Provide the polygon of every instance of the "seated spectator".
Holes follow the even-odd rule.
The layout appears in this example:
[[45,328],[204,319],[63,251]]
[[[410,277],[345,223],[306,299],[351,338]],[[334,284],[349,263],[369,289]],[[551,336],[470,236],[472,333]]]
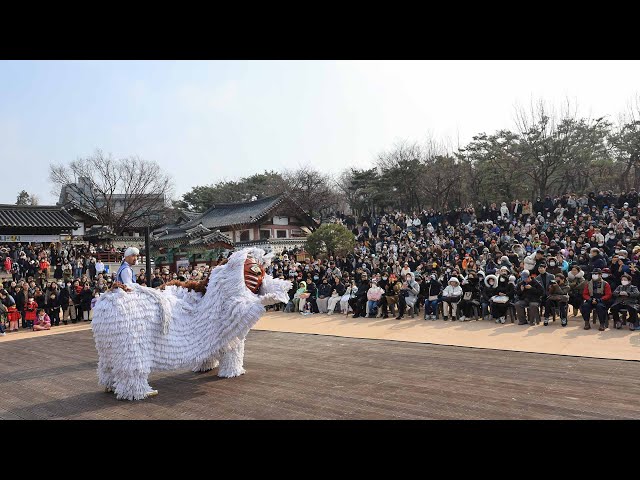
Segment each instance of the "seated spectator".
[[294,296],[293,300],[295,308],[295,311],[299,311],[301,314],[304,310],[304,306],[309,295],[306,286],[306,282],[302,281],[298,283],[298,288]]
[[470,319],[475,316],[475,311],[480,305],[480,293],[477,276],[474,270],[468,273],[468,277],[462,280],[462,297],[460,301],[459,307],[461,311],[460,320],[464,321],[468,318]]
[[319,313],[328,313],[328,304],[333,288],[329,283],[329,279],[325,276],[320,284],[318,288],[318,296],[317,301],[318,309]]
[[558,312],[561,322],[562,328],[567,326],[568,307],[570,287],[566,282],[565,276],[561,273],[557,273],[554,278],[554,281],[549,284],[545,311],[546,315],[544,325],[548,326],[549,316],[553,317]]
[[367,292],[367,298],[368,318],[376,318],[378,311],[378,305],[384,292],[384,290],[374,281],[372,281],[371,286]]
[[[540,322],[539,307],[543,291],[541,284],[533,279],[527,270],[521,271],[521,280],[517,286],[518,300],[515,304],[516,313],[519,325],[524,325],[528,323],[530,325],[538,324]],[[526,310],[526,318],[525,315],[525,308]]]
[[635,330],[638,326],[638,311],[640,292],[637,287],[631,283],[631,275],[624,273],[621,278],[621,284],[614,290],[612,295],[614,300],[611,310],[613,316],[615,328],[618,329],[622,328],[622,323],[620,320],[620,311],[627,311],[629,316],[629,330]]
[[357,291],[357,287],[355,283],[355,280],[351,280],[351,281],[345,289],[345,293],[340,300],[341,313],[347,316],[350,306],[350,300],[355,297]]
[[328,301],[328,314],[330,315],[334,313],[336,306],[341,300],[343,296],[346,292],[346,289],[341,280],[337,275],[335,278],[335,284],[332,289],[331,296]]
[[497,283],[494,290],[495,294],[490,298],[491,304],[491,313],[496,323],[506,324],[506,313],[514,301],[515,291],[514,285],[509,280],[509,276],[505,273],[501,273],[497,279]]
[[463,290],[457,277],[451,277],[448,282],[448,286],[444,290],[442,295],[443,307],[443,315],[446,322],[450,316],[452,321],[455,321],[457,313],[457,307],[462,297]]
[[580,309],[585,323],[584,330],[591,329],[589,320],[591,315],[592,310],[596,310],[600,325],[599,331],[603,331],[608,327],[607,314],[610,301],[612,297],[612,292],[608,283],[600,278],[602,272],[600,268],[596,268],[592,271],[591,280],[585,283],[583,291],[583,297],[584,301]]
[[395,318],[398,320],[403,319],[405,310],[408,307],[412,319],[414,316],[414,307],[417,301],[418,296],[420,292],[420,285],[415,280],[415,276],[411,271],[404,276],[406,280],[402,284],[399,296],[399,315]]
[[45,312],[44,308],[37,309],[37,314],[35,318],[35,322],[32,327],[33,331],[51,330],[51,324],[49,316]]

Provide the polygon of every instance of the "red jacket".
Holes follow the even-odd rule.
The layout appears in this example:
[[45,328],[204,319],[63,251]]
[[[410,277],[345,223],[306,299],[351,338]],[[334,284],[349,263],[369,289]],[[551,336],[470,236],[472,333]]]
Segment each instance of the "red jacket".
[[12,263],[10,257],[7,256],[5,259],[4,264],[5,271],[10,271],[12,267]]
[[[601,298],[602,301],[607,301],[611,299],[612,297],[612,293],[611,288],[609,283],[603,280],[604,284],[604,294]],[[589,282],[586,282],[585,285],[583,292],[583,298],[584,300],[588,300],[591,298],[589,292]]]
[[38,304],[34,301],[32,302],[28,302],[25,306],[25,320],[28,321],[35,321],[37,316],[36,311],[38,307]]

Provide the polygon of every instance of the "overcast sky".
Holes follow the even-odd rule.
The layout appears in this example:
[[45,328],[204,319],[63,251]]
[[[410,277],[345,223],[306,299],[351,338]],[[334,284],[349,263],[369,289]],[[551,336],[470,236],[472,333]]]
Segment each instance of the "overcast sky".
[[15,203],[18,192],[24,189],[39,196],[41,204],[55,203],[48,177],[49,163],[64,163],[93,153],[97,147],[116,156],[136,155],[157,162],[174,177],[176,198],[193,187],[273,169],[295,168],[308,162],[335,174],[348,166],[367,167],[379,152],[402,140],[422,141],[431,136],[465,144],[476,133],[514,127],[514,106],[542,98],[557,105],[567,98],[578,104],[582,115],[609,115],[613,121],[639,93],[640,61],[185,61],[0,61],[0,162],[4,172],[0,203]]

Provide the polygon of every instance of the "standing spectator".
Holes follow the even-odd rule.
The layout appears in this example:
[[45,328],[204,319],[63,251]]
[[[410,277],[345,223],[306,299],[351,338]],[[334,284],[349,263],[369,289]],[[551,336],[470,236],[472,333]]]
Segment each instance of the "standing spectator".
[[26,322],[26,328],[33,328],[34,322],[36,319],[36,313],[38,309],[38,305],[32,296],[31,296],[25,305],[24,311],[25,313],[24,317]]
[[64,281],[67,282],[71,281],[73,277],[73,268],[71,264],[67,259],[65,259],[62,266],[63,278]]
[[73,302],[71,293],[72,285],[69,281],[60,291],[58,299],[60,306],[62,310],[63,320],[64,325],[68,325],[68,320],[71,319],[72,323],[76,323],[76,309]]
[[82,276],[84,263],[82,257],[78,257],[75,261],[75,265],[74,276],[75,278],[79,278]]
[[22,289],[18,290],[15,297],[16,309],[20,313],[21,319],[21,328],[27,328],[26,316],[26,312],[25,308],[30,298],[29,293],[29,288],[28,284],[24,283]]
[[56,283],[52,282],[46,295],[46,312],[49,317],[51,321],[51,326],[59,326],[60,318],[60,308],[58,287]]
[[103,274],[104,274],[105,268],[105,266],[103,262],[99,259],[98,259],[95,264],[95,269],[96,275]]
[[88,282],[84,284],[83,289],[79,295],[80,305],[81,308],[83,321],[89,321],[90,319],[89,317],[91,309],[91,304],[93,297],[93,293]]
[[48,277],[50,264],[46,257],[44,257],[40,260],[39,265],[39,269],[41,276],[44,280],[46,282],[48,281]]

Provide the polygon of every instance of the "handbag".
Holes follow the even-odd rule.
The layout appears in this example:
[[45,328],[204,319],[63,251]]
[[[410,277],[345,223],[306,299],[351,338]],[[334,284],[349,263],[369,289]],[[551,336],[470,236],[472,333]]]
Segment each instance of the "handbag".
[[386,298],[388,306],[389,305],[395,304],[398,303],[398,296],[391,296],[387,295]]
[[503,304],[508,302],[509,301],[509,297],[504,295],[499,295],[491,298],[491,301],[494,303]]
[[461,297],[462,296],[450,296],[448,297],[444,297],[443,296],[442,301],[450,303],[456,303],[460,301]]

